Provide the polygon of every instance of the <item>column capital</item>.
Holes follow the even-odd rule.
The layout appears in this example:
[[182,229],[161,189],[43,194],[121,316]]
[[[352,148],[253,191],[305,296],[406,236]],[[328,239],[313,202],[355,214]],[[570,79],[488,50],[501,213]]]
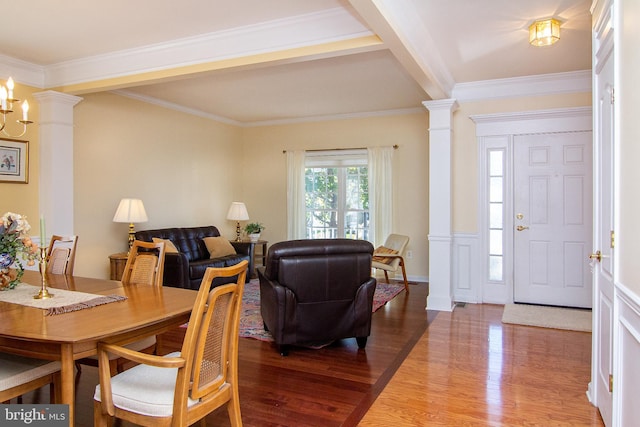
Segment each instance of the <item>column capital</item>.
[[72,106],[74,106],[78,103],[84,99],[77,96],[67,94],[60,92],[50,90],[46,90],[48,91],[39,92],[32,94],[33,98],[37,100],[39,104],[50,103],[66,104]]
[[440,110],[445,109],[450,110],[448,111],[453,112],[459,108],[459,104],[458,104],[456,99],[438,99],[440,100],[425,101],[421,104],[430,111]]

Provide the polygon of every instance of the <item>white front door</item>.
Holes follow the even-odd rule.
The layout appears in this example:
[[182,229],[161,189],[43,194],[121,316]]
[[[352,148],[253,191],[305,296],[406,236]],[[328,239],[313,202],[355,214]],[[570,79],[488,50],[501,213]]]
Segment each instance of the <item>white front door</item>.
[[516,135],[513,142],[514,156],[514,302],[577,307],[592,307],[592,279],[588,259],[592,246],[592,132],[562,132],[540,134]]

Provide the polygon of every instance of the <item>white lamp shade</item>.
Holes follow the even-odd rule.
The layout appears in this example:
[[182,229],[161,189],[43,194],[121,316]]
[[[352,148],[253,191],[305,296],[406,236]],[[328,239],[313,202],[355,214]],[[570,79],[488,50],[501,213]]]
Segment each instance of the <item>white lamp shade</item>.
[[248,220],[249,216],[245,204],[242,202],[232,202],[227,215],[227,219],[230,220],[240,221],[243,220]]
[[126,198],[121,200],[113,219],[114,222],[131,223],[139,223],[149,221],[142,201],[143,200]]

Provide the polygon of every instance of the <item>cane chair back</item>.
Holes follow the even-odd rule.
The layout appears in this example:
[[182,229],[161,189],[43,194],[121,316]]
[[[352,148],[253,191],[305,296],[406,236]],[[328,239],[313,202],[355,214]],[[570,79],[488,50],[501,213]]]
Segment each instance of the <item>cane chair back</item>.
[[66,236],[53,235],[50,241],[47,251],[47,272],[51,274],[58,274],[73,275],[78,235]]
[[123,285],[143,285],[162,286],[164,269],[165,251],[165,242],[160,242],[154,243],[135,240],[129,252],[128,258],[123,272],[122,281]]

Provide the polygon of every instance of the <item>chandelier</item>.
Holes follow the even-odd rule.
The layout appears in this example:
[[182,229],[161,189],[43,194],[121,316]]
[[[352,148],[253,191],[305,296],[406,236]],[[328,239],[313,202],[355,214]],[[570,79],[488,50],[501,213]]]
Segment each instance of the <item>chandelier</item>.
[[34,123],[28,119],[28,115],[29,105],[27,101],[23,101],[21,106],[22,110],[22,119],[16,120],[16,122],[22,124],[22,132],[17,135],[11,135],[6,128],[7,122],[7,116],[13,113],[13,105],[19,103],[20,100],[15,98],[13,93],[14,87],[14,81],[10,76],[6,83],[6,88],[4,85],[0,85],[0,112],[2,115],[2,120],[0,124],[0,130],[5,135],[9,137],[15,138],[23,136],[26,133],[27,125]]

